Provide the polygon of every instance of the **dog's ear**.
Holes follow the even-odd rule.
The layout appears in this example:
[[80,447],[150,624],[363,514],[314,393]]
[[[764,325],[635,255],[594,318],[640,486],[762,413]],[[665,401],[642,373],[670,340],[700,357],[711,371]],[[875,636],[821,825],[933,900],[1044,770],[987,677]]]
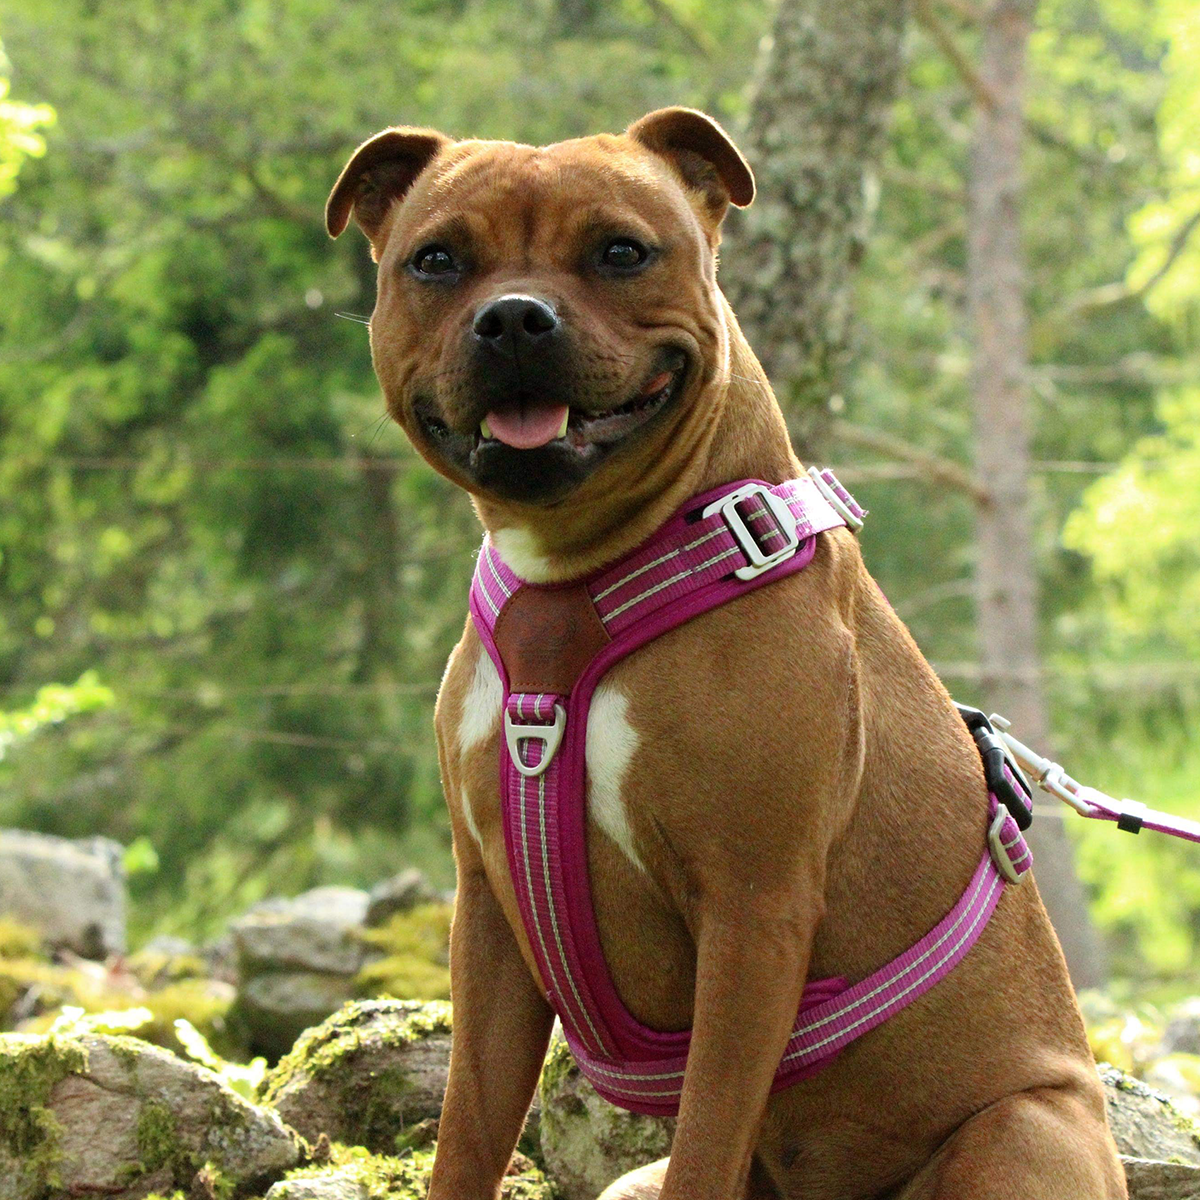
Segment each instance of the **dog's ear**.
[[700,111],[683,107],[671,107],[655,111],[641,118],[628,128],[627,135],[667,160],[681,178],[686,188],[699,199],[702,210],[716,226],[720,223],[730,202],[741,208],[749,205],[755,196],[755,183],[751,169],[730,137],[717,122]]
[[379,248],[377,240],[392,204],[406,193],[419,175],[451,140],[435,130],[397,126],[383,131],[363,143],[353,154],[342,171],[328,199],[325,211],[326,227],[330,236],[335,238],[343,232],[351,215],[369,239],[376,254]]

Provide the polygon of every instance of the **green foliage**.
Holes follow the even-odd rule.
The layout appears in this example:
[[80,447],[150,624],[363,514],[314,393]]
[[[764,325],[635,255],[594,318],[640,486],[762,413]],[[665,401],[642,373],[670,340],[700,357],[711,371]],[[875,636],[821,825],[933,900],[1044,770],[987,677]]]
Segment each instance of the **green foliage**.
[[[467,502],[423,465],[384,417],[361,323],[373,304],[373,268],[357,232],[330,244],[320,223],[323,200],[349,150],[374,130],[398,121],[536,142],[618,127],[660,103],[696,103],[737,127],[770,6],[763,0],[594,1],[436,0],[385,6],[360,0],[127,0],[119,19],[88,0],[0,0],[0,18],[17,94],[47,103],[32,114],[0,95],[0,183],[17,144],[23,165],[0,224],[0,705],[24,715],[57,710],[0,770],[0,822],[73,835],[103,832],[127,842],[137,927],[206,936],[266,894],[334,882],[369,885],[408,860],[446,887],[453,874],[429,721],[442,662],[460,631],[478,529]],[[1200,236],[1178,240],[1199,205],[1195,23],[1190,0],[1042,0],[1031,49],[1025,207],[1038,468],[1035,484],[1046,659],[1060,755],[1087,782],[1193,812],[1200,767],[1187,735],[1200,711],[1196,640],[1197,318]],[[829,400],[838,416],[968,467],[973,459],[965,311],[963,194],[972,90],[934,39],[916,27],[881,180],[875,232],[857,284],[857,347],[847,394]],[[896,458],[835,437],[828,452],[874,513],[863,538],[868,563],[924,649],[962,700],[975,699],[971,499]],[[1134,842],[1105,827],[1080,831],[1082,866],[1126,971],[1165,972],[1187,964],[1200,916],[1188,851],[1146,835]],[[404,941],[366,984],[415,995],[444,992],[444,965]],[[112,693],[86,709],[37,691],[45,679],[86,679],[96,669]],[[949,5],[938,15],[969,57],[979,30]],[[420,961],[421,980],[392,959]]]
[[74,686],[48,685],[39,688],[33,703],[21,711],[0,713],[0,761],[4,760],[9,750],[16,745],[31,738],[40,730],[49,725],[59,724],[71,715],[98,710],[111,704],[113,700],[112,692],[98,683],[94,671],[83,674]]
[[232,997],[229,986],[204,978],[203,964],[196,960],[150,963],[134,955],[128,967],[146,972],[141,977],[121,964],[109,967],[87,962],[57,963],[46,958],[36,933],[8,920],[0,921],[0,1028],[11,1027],[16,1006],[21,1002],[21,1032],[74,1034],[81,1032],[134,1033],[140,1038],[192,1058],[225,1076],[235,1088],[248,1095],[262,1074],[263,1064],[253,1062],[245,1066],[227,1063],[210,1045],[210,1038],[226,1055],[240,1056],[245,1050],[231,1033],[227,1019]]
[[477,530],[469,505],[421,464],[383,417],[362,326],[334,315],[371,311],[373,268],[357,231],[332,246],[322,228],[322,203],[347,154],[370,132],[399,121],[539,140],[625,123],[656,104],[682,99],[710,105],[737,97],[766,15],[765,0],[711,8],[680,2],[675,23],[663,24],[650,6],[431,2],[417,5],[131,0],[117,21],[84,0],[56,0],[41,7],[0,0],[0,21],[22,90],[50,101],[59,115],[43,158],[27,165],[0,234],[0,284],[6,295],[0,350],[0,681],[20,701],[36,679],[71,677],[99,661],[116,695],[112,707],[26,748],[0,791],[0,823],[148,841],[160,866],[133,879],[139,921],[202,936],[271,889],[296,892],[325,880],[374,883],[399,859],[418,862],[443,886],[453,877],[430,726],[433,693],[448,649],[459,632]]
[[188,1021],[181,1018],[174,1022],[176,1036],[186,1054],[193,1060],[217,1074],[236,1092],[248,1099],[254,1100],[266,1076],[267,1064],[265,1058],[255,1057],[245,1064],[228,1060],[217,1054],[203,1034]]
[[39,157],[45,153],[45,142],[42,130],[54,123],[54,112],[48,105],[24,103],[10,98],[9,66],[0,43],[0,199],[12,192],[22,162],[28,157]]

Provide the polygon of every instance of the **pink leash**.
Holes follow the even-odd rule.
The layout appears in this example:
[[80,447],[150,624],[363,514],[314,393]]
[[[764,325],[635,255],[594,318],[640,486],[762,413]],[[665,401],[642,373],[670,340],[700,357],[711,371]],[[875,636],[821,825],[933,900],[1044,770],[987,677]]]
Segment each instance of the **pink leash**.
[[1061,765],[1038,754],[1009,733],[1009,721],[993,713],[990,720],[1012,756],[1020,766],[1045,791],[1063,801],[1085,818],[1116,822],[1119,829],[1135,834],[1146,828],[1200,844],[1200,823],[1154,810],[1139,802],[1126,799],[1119,801],[1095,789],[1085,786],[1069,776]]

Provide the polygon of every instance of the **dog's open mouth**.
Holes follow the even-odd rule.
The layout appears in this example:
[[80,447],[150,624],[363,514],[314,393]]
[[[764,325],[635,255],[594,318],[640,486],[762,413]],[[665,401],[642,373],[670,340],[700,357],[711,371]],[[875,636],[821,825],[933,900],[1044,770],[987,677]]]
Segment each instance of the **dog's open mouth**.
[[605,460],[653,422],[681,393],[686,384],[688,361],[683,352],[667,351],[629,400],[609,409],[593,409],[556,402],[551,393],[525,395],[519,390],[510,398],[489,401],[493,405],[473,430],[456,431],[441,417],[432,398],[421,398],[414,406],[414,417],[439,456],[459,468],[470,482],[486,492],[513,500],[547,505],[565,497]]
[[538,449],[557,443],[581,451],[590,445],[612,445],[649,420],[666,405],[675,393],[683,373],[683,367],[658,372],[646,382],[635,397],[621,406],[602,411],[586,411],[561,404],[527,403],[519,397],[515,404],[490,411],[481,422],[475,438],[475,451],[492,443],[505,445],[516,450]]

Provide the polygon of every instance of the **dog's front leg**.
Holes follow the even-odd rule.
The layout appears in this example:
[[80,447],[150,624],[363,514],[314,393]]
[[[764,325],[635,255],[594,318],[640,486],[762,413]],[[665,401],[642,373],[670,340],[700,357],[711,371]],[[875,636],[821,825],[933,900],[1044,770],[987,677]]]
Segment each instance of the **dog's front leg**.
[[740,892],[711,897],[700,922],[693,1029],[678,1124],[660,1200],[741,1200],[746,1191],[752,1156],[773,1079],[796,1018],[815,928],[820,915],[821,889],[809,880],[801,894],[775,898],[747,891],[743,880]]
[[495,1200],[532,1100],[548,1045],[553,1015],[532,978],[475,853],[460,853],[458,888],[451,937],[451,986],[454,1018],[449,1077],[428,1200]]

